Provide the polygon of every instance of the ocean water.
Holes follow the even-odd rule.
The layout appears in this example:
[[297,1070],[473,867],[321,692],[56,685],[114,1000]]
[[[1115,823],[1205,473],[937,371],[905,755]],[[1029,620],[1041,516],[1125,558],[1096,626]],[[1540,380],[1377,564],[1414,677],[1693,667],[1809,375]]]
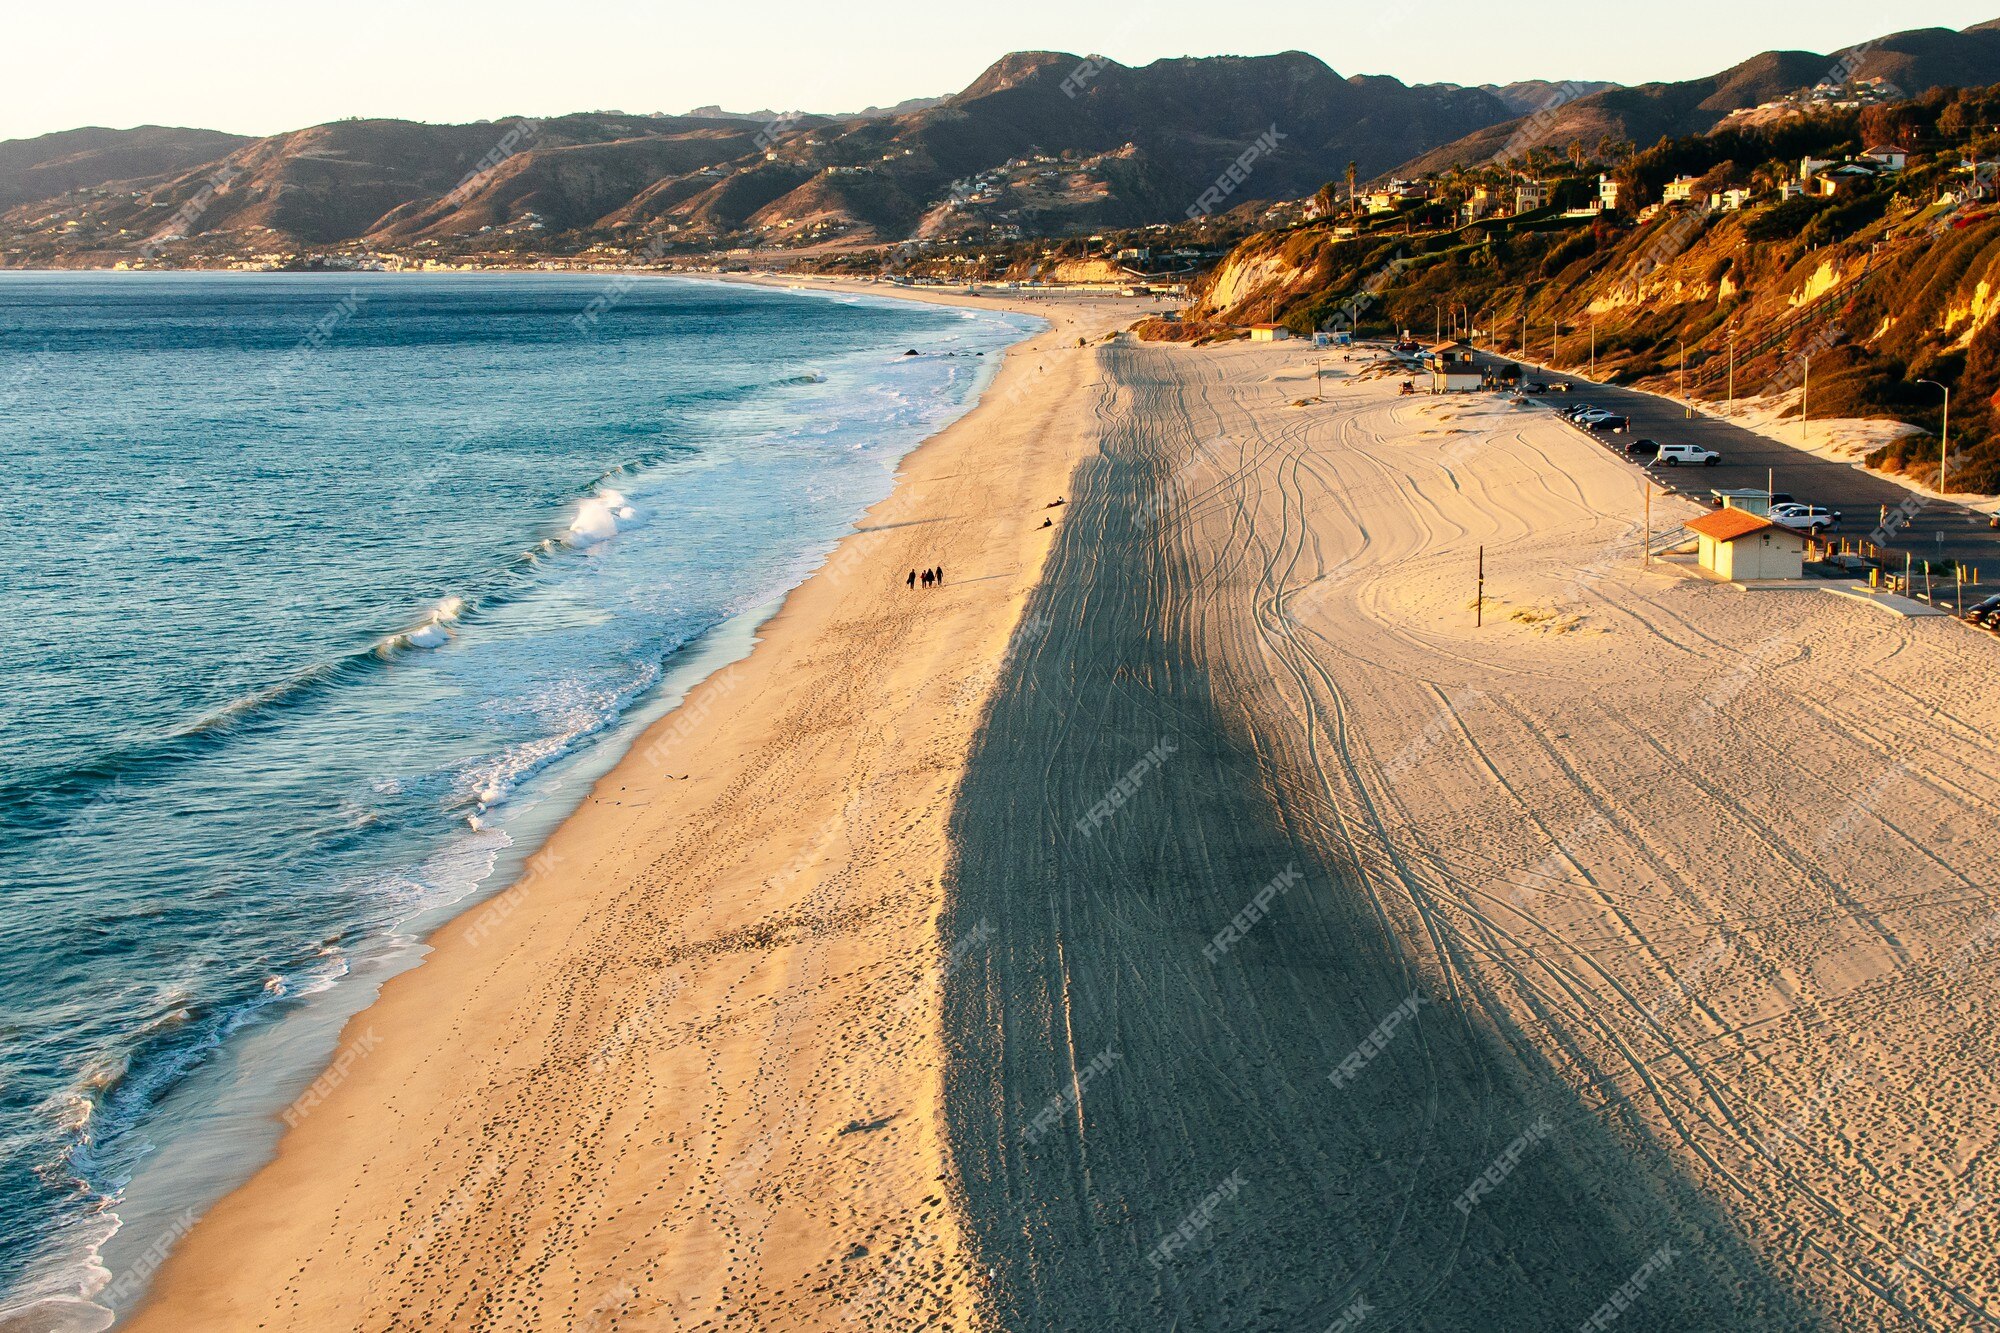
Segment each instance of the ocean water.
[[201,1203],[252,1170],[275,1136],[273,1113],[325,1057],[338,1021],[415,954],[411,940],[450,907],[499,884],[640,726],[717,659],[742,650],[755,623],[889,487],[899,458],[976,399],[1004,349],[1033,326],[1016,316],[699,282],[546,275],[0,275],[0,851],[0,1313],[81,1296],[118,1307]]

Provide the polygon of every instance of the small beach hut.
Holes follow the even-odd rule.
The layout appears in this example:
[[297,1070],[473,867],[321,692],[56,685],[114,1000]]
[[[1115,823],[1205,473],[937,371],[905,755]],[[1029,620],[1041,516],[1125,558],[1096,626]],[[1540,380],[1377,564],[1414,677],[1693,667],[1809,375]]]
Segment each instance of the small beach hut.
[[1766,518],[1739,508],[1724,508],[1690,521],[1686,526],[1699,537],[1699,565],[1722,579],[1736,581],[1803,578],[1803,562],[1807,536],[1776,525]]
[[1477,364],[1473,348],[1464,342],[1452,341],[1434,344],[1426,355],[1426,364],[1432,375],[1432,390],[1436,393],[1473,392],[1484,388],[1484,377]]

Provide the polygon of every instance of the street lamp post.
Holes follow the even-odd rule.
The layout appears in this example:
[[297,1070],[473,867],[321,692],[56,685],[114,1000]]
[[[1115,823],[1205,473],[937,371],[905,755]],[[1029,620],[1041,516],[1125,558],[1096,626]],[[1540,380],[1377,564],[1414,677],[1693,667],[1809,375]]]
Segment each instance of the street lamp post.
[[1944,396],[1944,407],[1941,428],[1939,492],[1944,493],[1947,488],[1947,477],[1949,446],[1949,417],[1950,387],[1936,380],[1921,379],[1916,382],[1940,388]]
[[1802,396],[1801,407],[1802,443],[1810,444],[1809,420],[1810,370],[1810,353],[1800,353],[1799,358],[1802,363]]
[[1677,340],[1679,347],[1679,354],[1680,366],[1679,371],[1680,393],[1684,402],[1684,417],[1691,419],[1692,415],[1691,401],[1688,397],[1686,381],[1686,349],[1684,341]]
[[1728,414],[1733,420],[1734,408],[1734,390],[1736,331],[1733,324],[1728,332],[1729,361],[1728,384]]

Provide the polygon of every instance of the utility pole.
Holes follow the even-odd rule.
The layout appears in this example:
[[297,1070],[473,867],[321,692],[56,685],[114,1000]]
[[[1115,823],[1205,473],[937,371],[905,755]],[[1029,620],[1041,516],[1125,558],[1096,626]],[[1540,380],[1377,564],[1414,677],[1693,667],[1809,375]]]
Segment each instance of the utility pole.
[[1686,349],[1684,341],[1677,340],[1679,344],[1680,354],[1680,367],[1679,371],[1680,393],[1684,402],[1684,416],[1690,420],[1692,416],[1692,406],[1688,394],[1686,380]]
[[1560,322],[1558,318],[1552,324],[1551,347],[1550,366],[1552,370],[1556,367],[1558,359],[1558,342],[1560,334]]
[[1950,388],[1938,381],[1920,378],[1917,383],[1928,384],[1941,389],[1944,395],[1944,411],[1941,432],[1940,459],[1940,471],[1938,489],[1941,494],[1946,491],[1949,447],[1949,414]]
[[1589,378],[1595,381],[1595,360],[1596,352],[1595,329],[1594,313],[1590,320],[1590,345]]
[[1529,318],[1525,308],[1525,293],[1524,295],[1524,307],[1521,321],[1522,325],[1521,345],[1521,357],[1526,360],[1529,354]]
[[1732,324],[1728,332],[1729,361],[1728,380],[1728,414],[1733,420],[1734,408],[1734,390],[1736,331]]
[[1652,533],[1652,496],[1653,484],[1649,476],[1643,479],[1645,491],[1645,541],[1642,550],[1642,568],[1650,568]]
[[1484,548],[1481,544],[1478,553],[1478,567],[1476,591],[1475,616],[1475,628],[1483,628],[1484,552]]
[[1809,445],[1810,438],[1809,421],[1810,365],[1810,354],[1801,352],[1800,356],[1803,366],[1801,416],[1802,428],[1802,442]]

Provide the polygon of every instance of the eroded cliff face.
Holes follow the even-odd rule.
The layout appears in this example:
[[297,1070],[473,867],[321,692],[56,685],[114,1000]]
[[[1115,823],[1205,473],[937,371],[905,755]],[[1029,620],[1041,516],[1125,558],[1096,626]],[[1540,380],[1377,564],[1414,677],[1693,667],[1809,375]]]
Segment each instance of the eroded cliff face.
[[[1953,384],[1953,433],[1967,448],[1956,467],[1967,485],[2000,490],[2000,331],[2000,215],[1884,199],[1873,219],[1842,234],[1825,223],[1832,210],[1757,208],[1736,214],[1669,213],[1636,227],[1598,219],[1515,229],[1504,223],[1450,232],[1342,236],[1328,223],[1257,235],[1244,241],[1199,285],[1177,336],[1203,336],[1262,320],[1281,319],[1299,332],[1350,325],[1381,334],[1410,329],[1425,337],[1454,310],[1491,346],[1517,348],[1524,314],[1538,357],[1546,358],[1552,335],[1566,365],[1595,360],[1599,376],[1658,387],[1677,379],[1680,344],[1687,344],[1691,391],[1718,400],[1726,393],[1732,340],[1739,398],[1768,390],[1795,412],[1798,384],[1783,369],[1811,356],[1814,414],[1901,421],[1935,431],[1939,394],[1913,384],[1926,377]],[[1923,451],[1890,445],[1871,457],[1870,465],[1927,476]]]

